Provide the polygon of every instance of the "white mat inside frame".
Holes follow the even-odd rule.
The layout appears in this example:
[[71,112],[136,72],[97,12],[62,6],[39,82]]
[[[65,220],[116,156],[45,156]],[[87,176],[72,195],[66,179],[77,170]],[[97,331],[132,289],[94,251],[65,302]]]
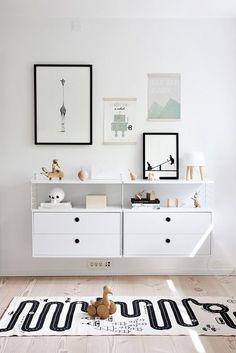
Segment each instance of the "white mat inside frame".
[[190,335],[194,331],[201,335],[236,335],[236,299],[228,297],[193,297],[189,298],[171,297],[127,297],[124,296],[111,298],[117,303],[117,312],[104,321],[97,318],[91,318],[87,315],[86,310],[88,304],[93,297],[16,297],[13,299],[0,320],[0,336],[14,336],[69,335]]

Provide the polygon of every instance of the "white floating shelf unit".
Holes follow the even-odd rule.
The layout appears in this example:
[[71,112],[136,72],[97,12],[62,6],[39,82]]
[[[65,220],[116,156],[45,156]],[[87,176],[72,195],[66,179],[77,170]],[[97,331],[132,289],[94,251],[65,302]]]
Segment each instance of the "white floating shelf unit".
[[[71,201],[73,208],[80,209],[85,209],[85,197],[89,194],[107,194],[108,204],[107,211],[115,207],[116,209],[131,208],[130,199],[138,192],[144,191],[144,196],[146,191],[154,191],[161,202],[161,208],[166,207],[167,198],[171,198],[176,197],[180,199],[182,203],[181,207],[175,209],[177,213],[182,208],[194,210],[191,198],[196,191],[198,192],[201,204],[201,209],[212,209],[213,205],[213,190],[214,182],[211,180],[180,180],[172,179],[166,180],[150,181],[146,179],[131,180],[107,179],[97,179],[81,181],[76,179],[65,179],[61,180],[55,179],[51,180],[47,179],[32,179],[31,183],[32,209],[38,209],[40,203],[48,200],[48,192],[54,187],[62,187],[65,192],[66,201]],[[54,212],[61,212],[62,209],[55,209]],[[195,212],[199,212],[196,208]]]
[[[141,179],[133,181],[129,180],[90,180],[82,181],[74,179],[53,180],[43,179],[33,179],[31,183],[33,253],[33,257],[122,257],[163,256],[190,256],[196,255],[209,256],[211,252],[211,238],[213,227],[213,194],[214,182],[210,180],[175,180],[175,179],[151,181]],[[65,201],[71,201],[72,208],[39,209],[40,203],[47,201],[50,190],[56,187],[62,187],[65,193]],[[160,209],[151,209],[144,207],[135,209],[131,207],[131,199],[138,192],[142,192],[144,198],[149,191],[154,191],[160,202]],[[86,195],[107,195],[107,208],[86,209]],[[181,207],[167,207],[167,198],[179,198]],[[194,208],[192,198],[195,192],[198,192],[201,208]]]

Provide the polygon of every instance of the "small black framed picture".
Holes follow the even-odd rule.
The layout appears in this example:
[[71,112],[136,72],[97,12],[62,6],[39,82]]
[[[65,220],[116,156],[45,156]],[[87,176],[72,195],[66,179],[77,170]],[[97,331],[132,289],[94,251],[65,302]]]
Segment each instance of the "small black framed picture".
[[143,178],[146,179],[148,178],[152,180],[159,179],[179,179],[179,138],[178,133],[143,133]]
[[92,145],[92,65],[70,65],[34,64],[34,96],[35,118],[35,144],[50,145]]

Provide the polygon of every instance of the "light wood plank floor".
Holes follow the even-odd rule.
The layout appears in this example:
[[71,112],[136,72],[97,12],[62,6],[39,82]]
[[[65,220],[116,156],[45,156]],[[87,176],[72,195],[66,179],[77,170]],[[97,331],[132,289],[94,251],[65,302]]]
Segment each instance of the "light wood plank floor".
[[[116,276],[112,277],[16,277],[0,278],[0,314],[1,316],[14,296],[51,296],[68,295],[81,296],[85,295],[92,296],[100,295],[102,286],[106,284],[110,285],[116,295],[154,295],[159,296],[163,295],[206,296],[227,296],[236,294],[236,277],[218,276]],[[83,336],[79,337],[69,336],[65,337],[53,336],[43,337],[18,337],[0,338],[0,353],[120,353],[127,353],[131,352],[140,353],[223,353],[236,352],[236,337],[208,337],[200,336],[201,345],[196,347],[189,336],[144,336],[136,337],[132,336],[88,337]]]

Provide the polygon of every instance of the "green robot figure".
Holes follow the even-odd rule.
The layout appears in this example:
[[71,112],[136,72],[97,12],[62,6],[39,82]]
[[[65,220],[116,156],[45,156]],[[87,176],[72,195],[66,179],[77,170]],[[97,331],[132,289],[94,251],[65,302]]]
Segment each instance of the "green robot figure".
[[128,127],[128,122],[125,121],[125,115],[116,114],[118,115],[114,115],[114,120],[111,124],[111,130],[115,132],[115,137],[119,136],[118,135],[118,131],[121,131],[122,133],[122,137],[124,137],[124,133],[127,131]]

